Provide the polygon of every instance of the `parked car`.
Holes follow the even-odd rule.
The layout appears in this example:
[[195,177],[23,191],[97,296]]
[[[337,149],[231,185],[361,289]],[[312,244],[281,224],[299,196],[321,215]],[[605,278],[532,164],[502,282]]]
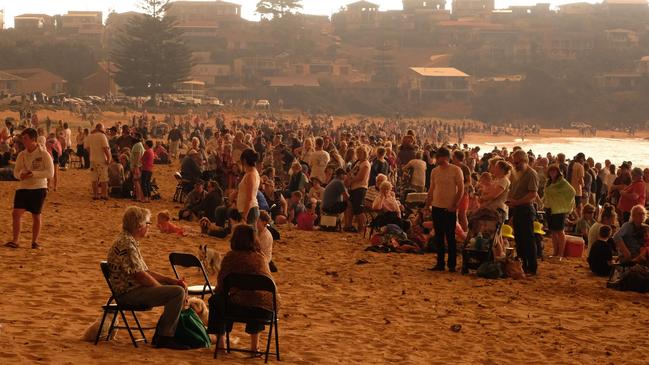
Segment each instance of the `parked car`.
[[264,99],[261,99],[257,101],[255,105],[255,108],[260,109],[270,109],[270,103],[268,100]]

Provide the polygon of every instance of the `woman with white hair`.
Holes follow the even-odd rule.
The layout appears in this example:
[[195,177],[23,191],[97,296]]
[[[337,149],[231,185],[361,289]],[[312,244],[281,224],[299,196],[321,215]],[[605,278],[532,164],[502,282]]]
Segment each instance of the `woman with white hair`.
[[644,223],[647,215],[646,209],[641,205],[635,205],[630,212],[630,220],[622,225],[613,237],[618,252],[623,262],[627,262],[633,260],[640,254],[640,250],[644,243],[644,238],[645,232],[649,227]]
[[139,240],[147,236],[151,214],[149,210],[134,206],[126,208],[122,220],[122,232],[114,242],[108,251],[107,261],[110,272],[109,281],[119,303],[127,305],[149,307],[164,306],[164,311],[159,319],[152,343],[155,347],[178,349],[186,349],[187,347],[175,341],[174,337],[180,314],[183,308],[186,286],[184,281],[165,276],[150,270],[144,261],[139,249]]

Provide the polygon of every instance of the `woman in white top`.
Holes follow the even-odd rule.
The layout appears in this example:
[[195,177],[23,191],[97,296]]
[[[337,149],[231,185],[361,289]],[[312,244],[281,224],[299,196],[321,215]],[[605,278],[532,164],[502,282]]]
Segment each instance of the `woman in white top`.
[[260,183],[260,176],[255,166],[258,159],[258,155],[253,149],[246,149],[241,153],[240,160],[244,174],[238,186],[237,201],[237,210],[239,211],[246,222],[254,227],[259,216],[259,207],[257,199],[257,194]]

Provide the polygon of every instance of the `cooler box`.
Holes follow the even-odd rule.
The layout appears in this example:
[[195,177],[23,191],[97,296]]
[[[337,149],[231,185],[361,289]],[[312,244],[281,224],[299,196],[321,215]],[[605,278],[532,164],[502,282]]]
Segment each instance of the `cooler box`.
[[564,257],[570,257],[581,258],[583,254],[585,246],[584,240],[580,237],[566,235],[566,241],[564,253]]

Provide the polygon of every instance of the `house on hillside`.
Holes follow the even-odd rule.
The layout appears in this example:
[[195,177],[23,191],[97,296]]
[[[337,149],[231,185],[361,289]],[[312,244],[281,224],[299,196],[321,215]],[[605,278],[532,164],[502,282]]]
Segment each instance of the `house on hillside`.
[[601,5],[604,11],[610,15],[619,16],[645,16],[649,14],[649,4],[647,0],[604,0]]
[[332,16],[332,22],[337,32],[353,32],[362,29],[375,29],[378,25],[380,15],[379,12],[379,5],[366,1],[362,0],[347,5],[339,12]]
[[5,69],[0,71],[16,76],[22,79],[18,84],[18,88],[17,93],[42,92],[50,96],[65,92],[67,81],[60,76],[46,70],[39,68],[26,68],[24,69]]
[[618,49],[628,49],[637,47],[639,42],[639,38],[638,34],[634,31],[626,29],[609,29],[605,31],[605,39],[607,43],[611,48]]
[[189,75],[191,79],[200,81],[204,82],[206,87],[213,86],[217,84],[221,81],[225,81],[230,78],[231,74],[231,66],[227,64],[203,63],[198,63],[193,65]]
[[621,72],[617,73],[607,73],[598,75],[594,77],[595,83],[598,87],[607,91],[630,91],[637,90],[642,80],[643,75],[632,72]]
[[471,93],[470,76],[467,74],[455,68],[449,67],[439,67],[435,68],[427,67],[410,67],[410,74],[408,77],[408,99],[420,102],[449,99],[467,99]]
[[15,75],[0,71],[0,94],[16,94],[20,93],[20,84],[23,80],[23,79]]
[[641,74],[645,75],[649,75],[649,55],[641,58],[636,64],[636,71]]
[[14,17],[14,27],[16,30],[32,32],[35,31],[43,31],[54,30],[56,23],[54,17],[44,14],[22,14]]
[[117,72],[117,68],[114,63],[100,62],[96,72],[84,78],[81,87],[81,92],[85,95],[103,96],[109,94],[114,96],[118,94],[119,88],[114,78]]
[[452,5],[452,14],[454,18],[473,17],[482,17],[490,15],[495,8],[495,0],[453,0]]

